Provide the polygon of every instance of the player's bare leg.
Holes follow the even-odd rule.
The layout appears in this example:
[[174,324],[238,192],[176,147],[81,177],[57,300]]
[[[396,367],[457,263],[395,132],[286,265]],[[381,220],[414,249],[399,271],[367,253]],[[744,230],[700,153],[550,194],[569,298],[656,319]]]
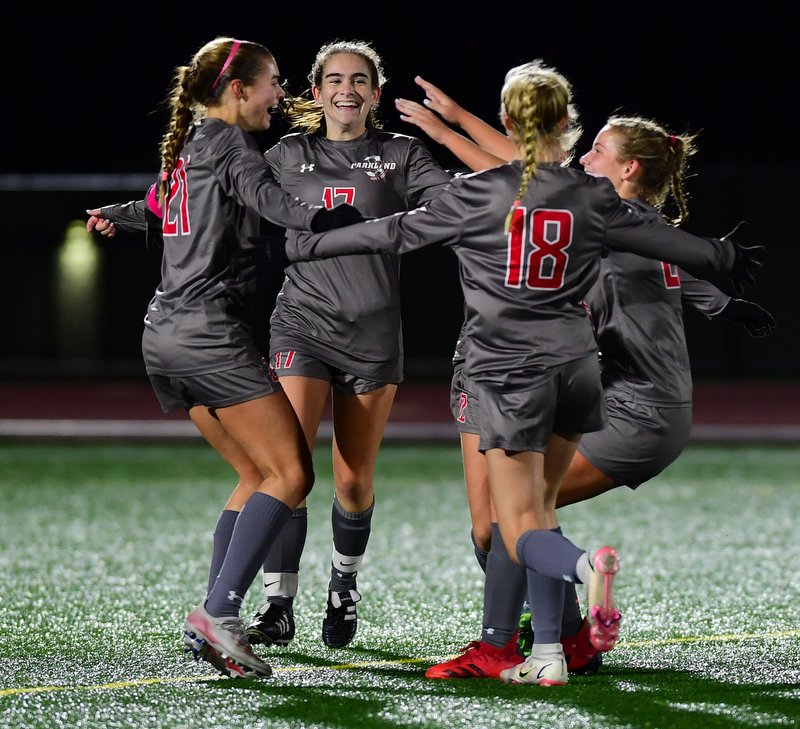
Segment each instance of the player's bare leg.
[[[214,410],[191,408],[190,415],[202,433],[227,459],[243,463],[243,452],[263,477],[243,506],[233,528],[227,552],[215,583],[204,601],[188,615],[184,626],[186,650],[206,659],[226,675],[270,676],[271,668],[253,653],[245,636],[244,624],[238,615],[241,603],[267,552],[287,521],[292,509],[306,497],[313,484],[313,472],[310,455],[299,423],[286,396],[280,391],[247,402]],[[216,417],[222,430],[213,422]]]
[[590,463],[580,452],[576,451],[559,490],[557,500],[557,507],[565,506],[583,501],[594,497],[618,487],[616,483]]
[[[264,603],[247,628],[247,636],[253,644],[285,646],[289,644],[295,635],[293,606],[299,585],[299,566],[305,543],[307,531],[307,507],[304,499],[295,509],[280,536],[266,557],[263,566]],[[297,416],[309,449],[313,453],[319,426],[330,391],[330,385],[327,381],[306,376],[284,375],[279,380]]]
[[496,519],[490,495],[486,458],[479,450],[480,435],[471,433],[461,433],[461,443],[462,459],[473,534],[476,548],[487,552],[491,549],[492,535],[492,524]]
[[397,388],[393,383],[367,393],[344,395],[334,390],[333,403],[334,427],[333,460],[336,494],[332,508],[333,550],[330,582],[326,612],[323,622],[323,641],[330,647],[342,647],[351,642],[357,630],[356,603],[362,598],[356,587],[356,578],[369,540],[374,500],[373,482],[375,462]]

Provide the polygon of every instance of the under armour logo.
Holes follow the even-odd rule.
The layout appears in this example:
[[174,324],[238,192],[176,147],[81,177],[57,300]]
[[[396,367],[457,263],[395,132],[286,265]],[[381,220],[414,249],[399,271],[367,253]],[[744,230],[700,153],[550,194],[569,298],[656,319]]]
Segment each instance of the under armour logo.
[[243,601],[243,596],[239,596],[235,591],[231,590],[228,595],[228,600],[233,602],[237,602],[241,604]]
[[300,172],[303,173],[308,171],[309,172],[313,171],[316,163],[312,163],[308,164],[303,163],[300,168]]

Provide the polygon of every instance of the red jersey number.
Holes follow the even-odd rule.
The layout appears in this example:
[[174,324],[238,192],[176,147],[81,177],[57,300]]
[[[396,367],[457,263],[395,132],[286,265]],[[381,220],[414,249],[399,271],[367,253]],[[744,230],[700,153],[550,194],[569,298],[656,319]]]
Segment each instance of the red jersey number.
[[564,284],[566,269],[569,258],[567,251],[572,241],[573,219],[572,213],[567,210],[535,209],[528,220],[526,207],[518,206],[514,211],[511,228],[508,237],[508,253],[505,286],[520,289],[523,279],[528,289],[553,290],[561,288]]
[[[354,205],[355,191],[355,187],[326,187],[323,192],[323,201],[326,208],[331,209],[335,207],[339,202],[343,202],[350,205]],[[337,201],[335,200],[340,197],[344,197],[343,201]]]
[[666,262],[662,262],[664,276],[666,288],[669,289],[680,288],[680,277],[677,266]]
[[168,236],[189,235],[191,230],[188,208],[188,200],[189,194],[184,159],[180,157],[171,175],[169,195],[166,207],[166,212],[163,222],[163,235]]

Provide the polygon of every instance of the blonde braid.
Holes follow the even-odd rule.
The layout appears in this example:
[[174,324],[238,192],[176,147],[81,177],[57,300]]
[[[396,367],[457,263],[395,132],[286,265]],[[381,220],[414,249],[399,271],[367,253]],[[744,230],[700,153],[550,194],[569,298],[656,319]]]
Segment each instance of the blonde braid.
[[194,118],[192,95],[190,89],[193,72],[192,67],[179,67],[176,72],[176,82],[170,98],[171,115],[168,129],[162,141],[160,148],[162,160],[162,177],[159,188],[159,203],[163,205],[169,188],[169,177],[176,167],[179,154]]
[[525,165],[516,201],[506,220],[506,233],[510,230],[515,210],[533,179],[538,177],[537,161],[559,161],[564,165],[570,160],[573,146],[582,132],[577,122],[577,113],[571,102],[571,89],[569,83],[560,73],[537,60],[511,69],[507,74],[502,93],[502,108],[510,125],[510,136],[523,147],[525,155]]

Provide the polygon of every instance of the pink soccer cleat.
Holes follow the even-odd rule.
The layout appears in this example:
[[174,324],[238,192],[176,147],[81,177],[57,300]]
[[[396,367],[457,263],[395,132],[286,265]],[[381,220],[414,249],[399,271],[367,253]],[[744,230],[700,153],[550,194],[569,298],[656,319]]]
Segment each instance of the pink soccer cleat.
[[597,650],[606,652],[613,649],[619,637],[619,626],[621,617],[614,598],[613,587],[614,578],[619,569],[619,562],[616,550],[607,546],[597,551],[591,559],[590,565],[592,569],[588,586],[588,619],[590,640]]

